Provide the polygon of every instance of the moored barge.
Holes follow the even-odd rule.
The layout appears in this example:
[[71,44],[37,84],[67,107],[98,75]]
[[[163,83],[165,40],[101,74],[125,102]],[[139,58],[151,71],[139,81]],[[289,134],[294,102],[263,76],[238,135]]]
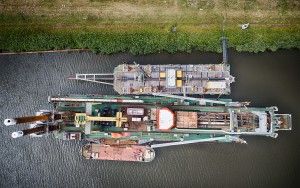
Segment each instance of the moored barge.
[[28,135],[34,137],[53,132],[57,138],[65,140],[77,140],[86,143],[82,149],[82,155],[87,159],[132,161],[149,162],[155,157],[154,148],[203,142],[236,142],[243,143],[247,142],[241,138],[245,135],[254,136],[266,136],[276,138],[279,130],[291,130],[292,125],[290,114],[276,114],[277,107],[268,107],[262,108],[250,107],[248,102],[234,102],[229,99],[208,99],[188,97],[165,94],[155,94],[155,96],[121,96],[81,95],[59,96],[49,97],[49,102],[53,104],[53,109],[50,111],[41,111],[35,116],[7,119],[3,122],[8,126],[23,123],[32,123],[31,128],[12,133],[12,137],[16,138]]

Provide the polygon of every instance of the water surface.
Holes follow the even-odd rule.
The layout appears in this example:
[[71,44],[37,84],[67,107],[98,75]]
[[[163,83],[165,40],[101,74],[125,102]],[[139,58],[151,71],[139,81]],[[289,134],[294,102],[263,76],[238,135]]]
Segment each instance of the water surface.
[[[277,139],[262,137],[243,137],[248,141],[248,145],[236,144],[223,144],[209,143],[170,147],[157,149],[155,161],[148,163],[141,163],[85,160],[79,155],[80,143],[57,140],[51,136],[32,139],[28,137],[17,139],[10,138],[11,132],[25,128],[24,124],[8,128],[1,123],[0,130],[0,187],[164,187],[290,187],[295,184],[299,174],[300,145],[299,138],[300,111],[299,106],[300,76],[300,53],[296,50],[285,50],[274,53],[270,52],[255,54],[230,51],[229,60],[232,67],[232,74],[236,77],[236,81],[232,86],[232,92],[231,99],[243,101],[251,101],[253,105],[263,107],[277,105],[281,113],[293,113],[293,132],[280,132]],[[99,55],[88,52],[31,54],[15,55],[0,55],[0,122],[3,122],[4,118],[33,114],[40,109],[52,109],[47,102],[47,95],[66,94],[116,94],[110,86],[102,86],[98,84],[66,80],[66,77],[73,73],[89,73],[112,72],[114,67],[123,62],[130,62],[135,61],[141,64],[184,63],[218,63],[222,59],[220,54],[207,53],[177,54],[173,55],[165,54],[142,56],[134,56],[126,54],[109,55]]]

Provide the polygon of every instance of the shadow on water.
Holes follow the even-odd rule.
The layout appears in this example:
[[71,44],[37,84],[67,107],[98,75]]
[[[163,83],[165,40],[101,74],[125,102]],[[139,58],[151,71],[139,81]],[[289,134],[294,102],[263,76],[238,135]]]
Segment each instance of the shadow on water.
[[[0,126],[1,141],[0,146],[0,169],[0,187],[57,187],[63,185],[81,187],[187,187],[213,187],[217,186],[228,187],[284,187],[291,186],[296,180],[299,175],[299,140],[297,136],[299,132],[300,111],[298,94],[300,90],[300,66],[299,62],[300,54],[298,50],[281,50],[277,52],[268,52],[255,54],[249,53],[238,53],[234,51],[229,51],[229,60],[232,70],[232,75],[236,76],[236,81],[232,86],[231,99],[242,101],[251,101],[254,106],[270,106],[277,105],[281,113],[293,113],[293,132],[280,132],[278,139],[259,137],[245,137],[249,145],[231,144],[220,144],[210,143],[171,147],[158,149],[156,159],[150,163],[138,163],[103,161],[91,161],[82,159],[79,153],[80,143],[64,142],[55,139],[51,136],[42,138],[32,139],[28,138],[10,139],[10,133],[16,130],[22,129],[22,126],[12,127]],[[217,63],[222,61],[221,54],[193,52],[192,54],[161,54],[142,56],[134,56],[127,54],[99,55],[88,52],[76,52],[72,53],[27,54],[19,55],[0,55],[0,121],[3,122],[4,118],[31,114],[40,109],[50,109],[51,107],[47,102],[47,95],[66,94],[116,94],[110,86],[103,86],[91,83],[69,81],[65,78],[74,73],[89,73],[112,72],[114,67],[123,62],[130,62],[135,61],[141,64],[176,64]]]

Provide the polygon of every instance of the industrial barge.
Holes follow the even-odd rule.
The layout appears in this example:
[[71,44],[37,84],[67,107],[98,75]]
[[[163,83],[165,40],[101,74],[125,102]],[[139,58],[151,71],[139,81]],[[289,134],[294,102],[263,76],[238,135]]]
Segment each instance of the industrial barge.
[[122,64],[116,67],[115,68],[113,73],[93,74],[77,74],[74,76],[69,77],[69,79],[81,80],[86,81],[109,85],[112,85],[115,91],[119,94],[123,94],[148,95],[154,93],[179,94],[196,94],[203,95],[207,94],[212,95],[226,95],[230,94],[230,84],[234,82],[234,77],[230,75],[230,65],[225,63],[217,64],[200,64],[178,65],[174,64],[166,65],[140,65],[135,63],[133,64]]
[[216,64],[186,64],[182,65],[178,64],[158,65],[140,65],[134,62],[131,64],[124,63],[116,67],[112,73],[80,74],[78,73],[73,76],[70,76],[69,79],[92,82],[107,85],[111,85],[118,94],[127,95],[151,95],[152,93],[175,94],[186,95],[186,94],[209,95],[229,95],[231,91],[230,84],[234,82],[234,77],[230,75],[230,65],[228,64],[227,49],[227,39],[222,36],[222,42],[223,58],[222,63]]
[[155,156],[154,148],[203,142],[232,142],[247,143],[241,138],[243,135],[260,136],[266,136],[276,138],[279,130],[291,130],[291,114],[276,114],[277,107],[269,107],[263,108],[249,107],[249,102],[233,102],[229,99],[207,99],[159,93],[155,93],[154,96],[121,96],[83,95],[55,96],[49,97],[49,101],[53,106],[52,111],[40,111],[34,116],[6,119],[3,123],[8,126],[23,123],[31,123],[31,128],[11,133],[12,137],[16,138],[28,135],[33,137],[40,136],[45,134],[54,133],[55,137],[65,140],[79,140],[84,142],[81,152],[84,158],[89,159],[107,160],[130,161],[149,162],[153,160]]

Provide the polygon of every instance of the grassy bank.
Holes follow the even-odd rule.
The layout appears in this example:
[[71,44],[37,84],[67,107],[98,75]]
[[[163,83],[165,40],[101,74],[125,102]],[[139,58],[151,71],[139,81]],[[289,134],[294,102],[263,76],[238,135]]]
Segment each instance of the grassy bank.
[[[177,51],[188,52],[194,50],[220,52],[220,39],[221,33],[219,28],[210,29],[193,32],[185,31],[169,32],[159,29],[143,29],[131,31],[107,30],[98,31],[90,30],[83,31],[77,29],[72,31],[58,30],[52,31],[33,29],[1,30],[1,37],[0,48],[4,51],[16,52],[29,51],[84,48],[90,49],[96,52],[107,53],[124,52],[128,51],[134,54],[144,54],[165,51],[172,53]],[[285,49],[295,47],[300,48],[300,34],[297,30],[278,28],[260,28],[246,31],[241,31],[233,29],[226,30],[226,34],[230,42],[230,47],[236,48],[239,51],[246,51],[255,52],[264,51],[267,49],[274,51],[281,47]]]
[[[134,54],[144,54],[165,51],[172,53],[177,51],[188,52],[193,50],[221,52],[220,43],[222,21],[226,18],[225,25],[225,33],[229,40],[229,45],[239,51],[258,52],[268,50],[274,51],[280,48],[300,48],[300,25],[299,8],[288,1],[277,1],[273,8],[257,1],[245,1],[234,4],[233,0],[227,1],[196,1],[170,0],[165,2],[156,0],[146,1],[123,0],[119,1],[102,1],[98,2],[92,1],[32,1],[32,3],[23,4],[18,1],[4,1],[1,6],[0,23],[0,51],[5,52],[15,52],[83,48],[90,49],[96,52],[107,53],[124,52],[128,51]],[[238,24],[250,22],[250,27],[246,30],[241,30]],[[16,11],[12,12],[12,7],[17,7]]]

